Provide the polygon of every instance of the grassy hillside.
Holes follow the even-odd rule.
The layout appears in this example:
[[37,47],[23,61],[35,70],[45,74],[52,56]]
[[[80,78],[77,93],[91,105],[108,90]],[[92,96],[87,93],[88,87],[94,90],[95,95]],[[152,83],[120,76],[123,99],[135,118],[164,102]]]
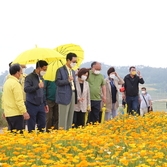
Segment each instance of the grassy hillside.
[[2,94],[0,92],[0,128],[6,126],[7,126],[7,122],[6,121],[2,116],[3,110],[1,106],[2,102],[1,100]]

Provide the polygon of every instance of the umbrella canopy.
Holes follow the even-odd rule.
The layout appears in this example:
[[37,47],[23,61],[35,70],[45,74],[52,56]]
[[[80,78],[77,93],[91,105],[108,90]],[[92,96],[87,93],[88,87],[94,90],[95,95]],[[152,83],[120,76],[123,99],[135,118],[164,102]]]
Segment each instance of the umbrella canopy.
[[52,62],[48,65],[47,70],[44,76],[43,77],[45,80],[54,81],[56,76],[56,72],[58,68],[62,66],[63,64],[61,60],[57,60],[53,62]]
[[62,59],[60,60],[62,61],[56,60],[50,64],[49,64],[46,74],[45,73],[44,78],[45,80],[54,81],[55,79],[56,72],[58,68],[65,64],[66,64],[66,55],[71,52],[75,53],[77,56],[77,65],[72,69],[77,70],[80,66],[81,64],[84,59],[84,52],[82,48],[78,45],[72,44],[64,44],[66,45],[61,45],[54,49],[56,51],[63,55],[64,58]]
[[[55,50],[60,53],[66,57],[67,54],[71,52],[75,53],[77,56],[77,64],[73,69],[75,70],[79,68],[81,64],[84,59],[84,51],[81,47],[81,46],[73,44],[64,44],[66,45],[61,45],[54,49]],[[63,61],[63,64],[67,63],[66,62],[66,61],[67,60]]]
[[33,48],[35,49],[31,49],[24,52],[17,56],[15,60],[11,63],[14,64],[14,63],[25,64],[34,64],[39,60],[44,60],[48,62],[48,63],[52,62],[56,60],[64,59],[64,56],[60,54],[60,53],[53,49],[45,48]]

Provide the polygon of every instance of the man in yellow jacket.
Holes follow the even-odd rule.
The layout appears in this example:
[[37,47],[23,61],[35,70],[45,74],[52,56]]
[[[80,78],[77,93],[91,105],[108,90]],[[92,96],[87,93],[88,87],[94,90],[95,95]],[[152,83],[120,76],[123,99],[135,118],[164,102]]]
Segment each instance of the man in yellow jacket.
[[10,75],[6,81],[3,87],[2,104],[2,106],[4,110],[4,114],[6,118],[8,124],[9,130],[13,131],[14,130],[18,130],[22,131],[24,128],[24,119],[27,120],[31,117],[29,115],[27,112],[26,107],[24,103],[23,92],[21,85],[19,82],[19,80],[22,74],[22,69],[20,65],[18,64],[12,64],[9,69]]

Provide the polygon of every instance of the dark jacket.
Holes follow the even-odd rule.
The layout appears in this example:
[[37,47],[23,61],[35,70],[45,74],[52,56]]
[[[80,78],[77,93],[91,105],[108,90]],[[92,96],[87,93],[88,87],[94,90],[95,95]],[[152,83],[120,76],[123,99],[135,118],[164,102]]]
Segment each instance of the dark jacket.
[[56,87],[55,81],[51,81],[45,80],[45,90],[46,100],[50,100],[55,102]]
[[35,72],[34,70],[33,72],[26,76],[25,81],[24,90],[26,93],[26,101],[27,101],[33,104],[38,106],[44,103],[45,106],[46,104],[46,99],[44,93],[44,88],[39,88],[38,83],[39,85],[40,80],[42,80],[44,82],[43,78],[39,77]]
[[[67,69],[65,65],[61,67],[57,70],[56,74],[56,78],[55,82],[57,87],[56,94],[56,103],[60,104],[67,105],[71,102],[72,94],[71,84],[68,80],[69,75]],[[75,104],[77,104],[77,94],[75,80],[75,74],[74,70],[72,70],[72,74],[74,79],[75,95]]]
[[125,91],[125,95],[128,96],[135,97],[133,96],[138,96],[139,92],[139,83],[142,84],[144,84],[144,82],[143,78],[139,78],[139,76],[135,75],[133,79],[130,75],[131,74],[129,74],[125,76],[124,80],[125,84],[124,82]]

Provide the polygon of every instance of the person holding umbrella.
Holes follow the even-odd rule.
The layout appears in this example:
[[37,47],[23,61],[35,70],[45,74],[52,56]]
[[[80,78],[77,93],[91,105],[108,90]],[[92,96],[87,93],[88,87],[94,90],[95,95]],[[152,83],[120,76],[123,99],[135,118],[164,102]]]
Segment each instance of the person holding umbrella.
[[93,124],[99,122],[101,122],[100,115],[101,106],[101,102],[106,103],[106,87],[104,77],[101,73],[101,63],[96,61],[95,61],[91,63],[91,69],[89,71],[89,77],[87,81],[88,81],[90,89],[91,108],[91,110],[89,113],[88,118],[88,123],[92,123]]
[[66,64],[59,68],[58,69],[56,73],[56,77],[55,82],[57,87],[56,94],[56,103],[58,103],[59,119],[59,129],[63,129],[67,130],[72,127],[73,118],[74,110],[74,105],[77,104],[77,94],[75,80],[75,72],[72,68],[76,65],[77,61],[77,55],[74,53],[68,53],[66,57]]
[[43,132],[46,124],[46,113],[50,112],[48,106],[46,102],[46,98],[44,92],[44,81],[43,76],[45,73],[47,69],[48,64],[47,62],[43,60],[39,60],[36,64],[36,68],[33,72],[26,76],[25,81],[24,90],[26,93],[26,104],[27,110],[30,116],[30,118],[28,121],[28,131],[31,132],[34,130],[35,130],[35,126],[37,123],[37,127],[40,132]]

